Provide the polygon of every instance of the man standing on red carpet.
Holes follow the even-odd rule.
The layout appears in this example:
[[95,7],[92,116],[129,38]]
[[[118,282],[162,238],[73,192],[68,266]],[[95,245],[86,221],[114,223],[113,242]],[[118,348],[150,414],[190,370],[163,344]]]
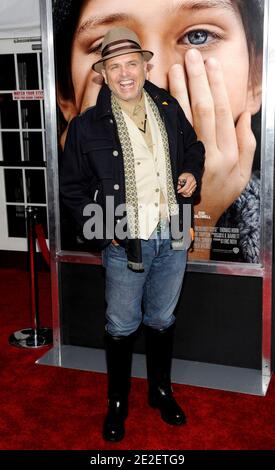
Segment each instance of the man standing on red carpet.
[[102,75],[105,82],[98,96],[97,104],[72,120],[69,128],[60,169],[60,188],[63,201],[73,214],[79,228],[80,235],[94,243],[94,247],[103,249],[103,264],[106,270],[106,348],[108,379],[108,411],[104,422],[103,436],[106,441],[120,441],[125,435],[124,423],[128,412],[133,342],[140,324],[143,323],[146,341],[146,352],[149,394],[149,405],[159,409],[163,420],[172,425],[180,425],[186,422],[185,414],[174,398],[171,385],[171,367],[175,321],[174,311],[180,294],[186,263],[187,250],[190,244],[188,215],[194,198],[199,192],[204,162],[204,145],[198,141],[195,133],[176,100],[169,94],[146,80],[147,64],[154,53],[142,49],[139,39],[133,31],[123,27],[114,27],[105,35],[101,48],[101,59],[93,64],[93,69]]

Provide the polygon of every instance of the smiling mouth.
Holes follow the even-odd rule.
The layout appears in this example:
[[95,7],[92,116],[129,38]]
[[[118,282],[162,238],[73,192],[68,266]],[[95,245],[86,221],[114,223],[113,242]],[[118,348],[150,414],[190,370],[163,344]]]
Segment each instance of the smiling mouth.
[[134,85],[134,80],[124,80],[119,82],[120,87],[124,89],[132,88]]

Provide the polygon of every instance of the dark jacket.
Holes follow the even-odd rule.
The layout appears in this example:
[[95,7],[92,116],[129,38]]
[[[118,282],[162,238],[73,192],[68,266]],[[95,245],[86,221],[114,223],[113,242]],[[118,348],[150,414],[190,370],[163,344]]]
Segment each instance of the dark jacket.
[[[68,207],[77,225],[79,235],[83,237],[83,226],[87,219],[83,214],[83,209],[89,204],[95,202],[103,208],[104,220],[106,225],[105,214],[106,210],[105,206],[106,196],[114,196],[114,211],[118,205],[125,203],[125,187],[123,158],[115,121],[112,114],[109,87],[103,85],[98,97],[96,106],[90,108],[80,115],[74,118],[70,123],[63,155],[60,162],[60,192],[63,203]],[[167,92],[146,81],[144,87],[155,102],[166,127],[169,143],[172,174],[176,197],[180,210],[183,204],[194,202],[192,198],[184,198],[177,194],[177,186],[178,176],[183,172],[190,172],[196,177],[197,187],[193,197],[199,194],[204,162],[204,146],[197,138],[193,129],[176,100]],[[141,258],[141,245],[140,240],[128,239],[120,244],[125,245],[128,255],[128,259],[138,262]],[[92,249],[96,250],[104,248],[111,240],[105,232],[102,238],[89,242]],[[120,217],[115,217],[115,226],[119,221]]]

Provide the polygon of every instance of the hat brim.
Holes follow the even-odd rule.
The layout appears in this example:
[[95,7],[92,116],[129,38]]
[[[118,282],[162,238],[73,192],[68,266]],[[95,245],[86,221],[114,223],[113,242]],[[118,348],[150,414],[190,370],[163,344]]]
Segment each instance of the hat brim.
[[127,54],[140,53],[143,55],[144,59],[146,62],[150,60],[153,56],[153,52],[146,50],[137,50],[129,49],[128,51],[126,50],[122,52],[121,51],[110,55],[109,57],[101,59],[92,65],[92,69],[98,73],[102,73],[101,72],[104,66],[104,62],[112,58],[123,55]]

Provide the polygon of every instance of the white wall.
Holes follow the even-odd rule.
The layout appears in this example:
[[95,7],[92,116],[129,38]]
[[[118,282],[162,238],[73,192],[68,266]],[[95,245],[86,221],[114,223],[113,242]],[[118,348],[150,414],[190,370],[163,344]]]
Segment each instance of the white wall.
[[39,0],[0,0],[0,38],[33,37],[40,36],[40,23]]

